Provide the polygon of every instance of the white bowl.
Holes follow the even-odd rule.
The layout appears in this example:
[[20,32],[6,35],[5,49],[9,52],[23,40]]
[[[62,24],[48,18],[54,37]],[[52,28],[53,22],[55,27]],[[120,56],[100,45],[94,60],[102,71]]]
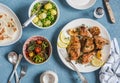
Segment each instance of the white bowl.
[[[26,60],[30,63],[36,65],[42,64],[48,61],[48,60],[51,56],[52,52],[52,46],[49,40],[46,38],[42,36],[33,36],[29,38],[25,41],[25,42],[23,46],[23,50],[21,51],[23,51],[23,55]],[[48,56],[47,60],[45,60],[45,61],[41,63],[37,63],[33,62],[29,59],[28,58],[26,55],[26,52],[27,44],[29,44],[31,40],[37,40],[38,39],[42,39],[48,42],[49,44],[49,55],[48,53],[49,57]]]
[[58,83],[58,77],[56,73],[52,71],[47,71],[43,73],[42,74],[40,77],[40,83]]
[[28,17],[29,16],[30,18],[31,14],[31,11],[34,5],[39,2],[43,2],[42,3],[50,1],[51,3],[52,1],[53,5],[54,3],[57,9],[57,18],[55,22],[51,25],[47,27],[41,27],[32,22],[33,25],[40,29],[47,29],[54,26],[57,22],[58,21],[60,16],[60,12],[59,8],[55,2],[51,0],[35,0],[31,5],[29,9]]

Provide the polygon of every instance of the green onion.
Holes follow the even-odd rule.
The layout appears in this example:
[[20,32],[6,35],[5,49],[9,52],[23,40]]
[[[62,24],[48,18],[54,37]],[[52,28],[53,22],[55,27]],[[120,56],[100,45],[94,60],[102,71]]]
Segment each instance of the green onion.
[[28,51],[33,51],[35,49],[35,45],[30,46],[28,47]]
[[46,49],[47,46],[48,48],[48,42],[45,42],[45,40],[42,44],[42,49]]
[[36,63],[40,63],[44,61],[45,59],[39,55],[37,55],[33,57],[33,61]]
[[36,45],[35,41],[31,41],[28,45],[28,51],[33,51],[34,50]]

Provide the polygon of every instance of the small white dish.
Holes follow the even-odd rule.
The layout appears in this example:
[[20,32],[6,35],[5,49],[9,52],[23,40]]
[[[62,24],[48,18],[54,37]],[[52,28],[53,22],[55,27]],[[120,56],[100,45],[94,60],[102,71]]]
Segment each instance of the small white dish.
[[40,29],[47,29],[54,26],[58,21],[60,16],[60,11],[58,5],[52,0],[35,0],[31,5],[28,12],[28,16],[30,17],[31,15],[31,11],[35,4],[39,2],[43,3],[50,2],[54,4],[55,4],[55,5],[57,9],[57,18],[55,22],[51,25],[47,27],[41,27],[32,22],[33,25]]
[[96,0],[66,0],[67,3],[72,7],[76,9],[83,10],[87,9],[91,7],[95,4]]
[[47,71],[43,73],[40,77],[40,83],[58,83],[58,77],[56,73],[52,71]]

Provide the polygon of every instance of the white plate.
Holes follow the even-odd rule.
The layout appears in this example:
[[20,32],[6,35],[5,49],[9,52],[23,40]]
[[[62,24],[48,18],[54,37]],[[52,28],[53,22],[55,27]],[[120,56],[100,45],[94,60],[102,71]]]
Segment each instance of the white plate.
[[5,5],[1,3],[0,4],[0,11],[1,13],[5,13],[12,17],[16,23],[16,24],[18,28],[19,33],[18,31],[18,33],[13,40],[0,43],[0,46],[7,46],[15,43],[21,38],[22,32],[22,27],[20,22],[18,18],[15,14],[10,8]]
[[87,9],[91,7],[95,4],[96,0],[66,0],[67,3],[72,7],[76,9],[82,10]]
[[[66,32],[68,29],[75,28],[82,25],[83,24],[85,24],[87,26],[98,26],[100,28],[101,34],[100,35],[106,39],[110,41],[110,37],[108,32],[103,25],[102,25],[98,22],[94,20],[85,18],[80,18],[82,19],[77,19],[70,22],[66,25],[65,25],[61,31],[64,33],[62,34],[67,34],[67,32]],[[60,58],[65,65],[69,68],[73,70],[73,69],[70,65],[65,59],[67,56],[68,58],[68,56],[67,52],[65,48],[61,48],[57,46],[57,50]],[[85,72],[83,73],[87,72],[91,72],[96,70],[100,68],[101,67],[95,67],[90,64],[90,65],[75,64],[75,62],[73,62],[76,66],[78,68],[79,72]],[[110,51],[110,43],[109,45],[105,45],[102,51],[102,53],[103,57],[102,57],[104,62],[106,62],[108,58]],[[58,40],[57,43],[59,41],[59,37],[58,36]]]

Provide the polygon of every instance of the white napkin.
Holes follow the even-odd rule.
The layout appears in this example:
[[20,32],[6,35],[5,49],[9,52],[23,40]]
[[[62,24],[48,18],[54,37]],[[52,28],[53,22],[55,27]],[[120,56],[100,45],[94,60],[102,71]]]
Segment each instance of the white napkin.
[[101,69],[99,73],[100,77],[99,75],[100,81],[102,83],[120,83],[120,52],[117,40],[115,37],[111,42],[111,50],[110,57],[103,67]]

